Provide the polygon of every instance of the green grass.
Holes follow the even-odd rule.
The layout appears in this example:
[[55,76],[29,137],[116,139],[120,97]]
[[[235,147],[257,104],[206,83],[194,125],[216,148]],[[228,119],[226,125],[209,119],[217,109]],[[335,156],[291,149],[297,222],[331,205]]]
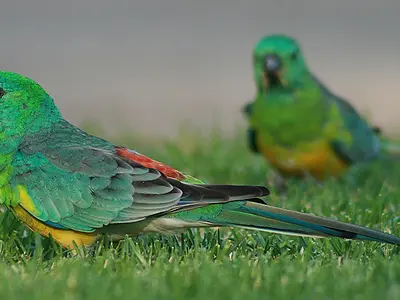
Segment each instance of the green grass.
[[[240,230],[208,230],[203,233],[195,230],[174,236],[152,235],[129,239],[113,244],[104,239],[91,250],[80,249],[76,255],[64,251],[51,240],[30,233],[9,214],[2,214],[0,220],[0,299],[62,300],[95,299],[254,299],[400,299],[400,247],[369,242],[347,241],[336,239],[305,239],[306,243],[297,238]],[[342,179],[328,181],[322,186],[310,180],[301,182],[291,181],[287,196],[271,195],[268,199],[270,204],[330,217],[382,230],[400,236],[400,188],[398,183],[400,178],[400,165],[389,162],[376,162],[353,170]],[[244,145],[244,133],[234,138],[223,138],[221,133],[216,132],[208,136],[191,131],[183,132],[179,141],[150,141],[126,135],[113,141],[128,146],[209,182],[265,184],[267,168],[263,160],[249,153]]]

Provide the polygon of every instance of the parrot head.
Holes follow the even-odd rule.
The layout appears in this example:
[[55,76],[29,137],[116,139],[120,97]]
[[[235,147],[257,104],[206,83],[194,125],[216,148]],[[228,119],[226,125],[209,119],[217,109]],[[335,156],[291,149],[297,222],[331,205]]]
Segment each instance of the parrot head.
[[308,73],[307,67],[299,45],[294,39],[287,36],[277,34],[263,37],[258,41],[253,50],[253,58],[254,76],[258,89],[264,92],[276,89],[283,90],[289,90],[293,89],[302,77]]
[[0,140],[3,145],[7,141],[18,143],[17,142],[26,135],[33,133],[50,126],[55,121],[62,117],[61,116],[52,99],[44,90],[41,86],[32,80],[21,75],[15,73],[4,71],[0,71]]

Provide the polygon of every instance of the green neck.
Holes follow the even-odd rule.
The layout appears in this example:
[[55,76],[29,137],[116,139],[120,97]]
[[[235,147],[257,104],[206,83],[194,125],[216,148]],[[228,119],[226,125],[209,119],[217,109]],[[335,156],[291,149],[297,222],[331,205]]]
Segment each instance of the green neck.
[[4,204],[7,206],[12,206],[17,205],[19,200],[13,191],[12,180],[14,172],[13,166],[23,163],[23,155],[18,150],[22,143],[37,142],[38,135],[40,132],[40,136],[51,130],[55,123],[59,122],[63,119],[57,108],[56,108],[51,101],[48,105],[44,105],[34,114],[34,118],[22,115],[20,119],[24,126],[18,126],[18,124],[8,124],[4,127],[4,131],[0,133],[0,204]]
[[283,146],[294,146],[300,143],[317,139],[321,136],[321,131],[327,119],[327,105],[324,100],[323,95],[318,85],[314,82],[306,78],[300,85],[300,83],[290,88],[272,88],[264,92],[257,94],[253,109],[252,122],[252,126],[257,129],[263,139],[265,144],[279,144]]
[[12,203],[14,199],[11,187],[10,182],[12,175],[13,170],[12,166],[12,162],[15,152],[12,152],[8,154],[0,154],[0,204],[6,204],[7,206],[12,205]]
[[0,135],[0,204],[3,203],[9,206],[13,199],[13,194],[11,190],[10,179],[11,181],[13,171],[12,162],[17,151],[19,143],[19,139],[9,138],[11,137],[6,136],[3,131]]

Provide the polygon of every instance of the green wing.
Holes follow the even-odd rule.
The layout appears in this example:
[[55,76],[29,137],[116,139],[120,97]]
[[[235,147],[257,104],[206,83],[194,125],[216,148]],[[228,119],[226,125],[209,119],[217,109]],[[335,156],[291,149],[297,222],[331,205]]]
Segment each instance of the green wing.
[[55,125],[50,131],[27,137],[21,145],[13,163],[13,172],[12,184],[14,188],[20,185],[24,187],[34,204],[26,208],[22,201],[20,205],[30,212],[33,216],[51,226],[85,232],[90,232],[109,224],[138,222],[150,216],[166,214],[172,211],[188,209],[204,206],[213,203],[221,203],[246,199],[257,202],[262,200],[252,198],[268,195],[268,189],[256,186],[234,186],[201,184],[200,180],[186,175],[185,183],[167,177],[156,169],[146,167],[126,157],[118,155],[114,146],[106,141],[89,135],[65,121]]
[[[257,144],[257,131],[253,128],[249,127],[247,130],[247,140],[248,146],[251,151],[255,153],[259,153],[260,152],[258,147]],[[252,103],[247,103],[243,108],[243,113],[247,116],[245,117],[250,118],[252,113]]]
[[350,164],[370,160],[378,156],[380,151],[380,141],[375,128],[371,127],[359,114],[349,102],[335,95],[314,76],[312,77],[320,87],[323,92],[325,99],[330,103],[335,103],[339,110],[345,125],[352,138],[351,143],[345,143],[339,140],[332,141],[332,147],[339,156],[345,161]]
[[32,199],[37,212],[34,216],[44,222],[48,222],[59,227],[80,231],[89,232],[108,224],[115,223],[139,221],[150,215],[165,211],[176,205],[182,195],[182,191],[167,181],[157,170],[149,169],[130,161],[125,160],[117,155],[113,145],[101,139],[86,134],[67,122],[63,122],[55,126],[52,131],[39,134],[27,138],[20,148],[13,165],[14,170],[13,185],[23,185]]

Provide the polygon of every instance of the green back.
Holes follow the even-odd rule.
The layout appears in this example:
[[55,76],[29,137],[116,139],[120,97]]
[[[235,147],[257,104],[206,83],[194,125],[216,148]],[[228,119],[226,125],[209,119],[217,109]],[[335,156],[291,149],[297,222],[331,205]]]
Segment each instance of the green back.
[[343,158],[349,162],[358,162],[367,161],[375,158],[380,154],[381,146],[381,140],[374,128],[363,118],[360,115],[348,101],[335,95],[331,92],[315,77],[313,77],[315,81],[319,86],[324,95],[324,100],[336,106],[344,123],[345,129],[351,136],[351,141],[346,143],[339,138],[333,140],[332,145],[337,153]]

